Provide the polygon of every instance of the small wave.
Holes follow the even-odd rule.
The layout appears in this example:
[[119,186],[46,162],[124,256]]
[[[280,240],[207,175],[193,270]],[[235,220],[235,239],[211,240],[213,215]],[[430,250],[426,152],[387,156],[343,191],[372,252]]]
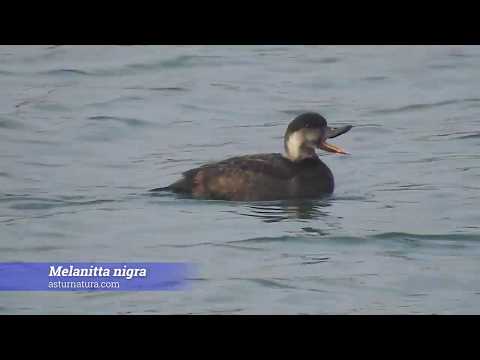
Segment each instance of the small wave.
[[467,139],[476,138],[480,138],[480,132],[476,132],[478,133],[474,133],[467,135],[457,137],[457,139]]
[[[211,143],[195,145],[196,144],[187,144],[186,147],[191,148],[212,148],[223,147],[227,145],[231,145],[236,143],[234,142],[222,142],[224,143],[210,144]],[[182,148],[184,147],[182,144]]]
[[19,129],[24,128],[23,124],[18,121],[17,121],[10,119],[4,118],[0,118],[0,128],[7,129]]
[[448,100],[431,103],[425,103],[413,104],[395,108],[385,109],[381,109],[373,110],[369,113],[374,114],[390,114],[429,109],[449,105],[462,103],[479,102],[480,98],[467,98],[463,99],[458,99]]
[[[212,59],[222,58],[218,56],[184,55],[180,55],[180,56],[165,60],[156,60],[151,62],[139,63],[134,63],[117,66],[101,67],[97,67],[88,71],[83,70],[66,68],[67,69],[55,69],[39,72],[39,74],[46,75],[52,75],[56,76],[63,75],[95,76],[108,77],[115,77],[133,75],[143,72],[155,70],[166,70],[196,66],[217,66],[219,62],[217,61],[212,61]],[[29,73],[24,74],[29,76]]]
[[234,308],[232,309],[222,309],[220,310],[212,309],[206,312],[205,314],[211,313],[218,314],[228,314],[237,313],[241,312],[245,310],[244,308]]
[[190,90],[182,87],[150,87],[152,88],[148,88],[148,90],[155,91],[166,91],[183,92],[188,91]]
[[280,113],[282,113],[293,116],[297,116],[305,112],[307,110],[299,109],[292,109],[290,110],[279,110]]
[[117,200],[102,199],[79,201],[72,201],[60,199],[48,198],[39,198],[26,195],[14,195],[8,196],[8,194],[3,197],[0,197],[0,202],[14,202],[10,207],[11,209],[22,210],[43,210],[62,207],[79,206],[83,206],[96,205],[106,203],[114,202]]
[[372,202],[373,196],[371,195],[360,196],[356,195],[331,195],[330,199],[336,201],[355,201]]
[[288,46],[279,46],[265,45],[258,48],[254,48],[250,50],[254,53],[270,53],[286,52],[289,50]]
[[32,106],[33,106],[39,110],[51,112],[63,112],[67,113],[71,111],[71,108],[62,104],[58,103],[48,102],[44,101],[41,101],[37,102],[32,102]]
[[233,90],[238,90],[241,88],[238,86],[228,84],[218,83],[211,83],[210,86],[219,87],[224,88],[222,89]]
[[388,79],[388,77],[386,76],[370,76],[362,78],[362,80],[369,81],[382,81]]
[[192,120],[174,120],[176,121],[172,121],[166,124],[168,126],[176,126],[184,124],[188,124],[187,125],[194,123],[194,121]]
[[355,133],[368,133],[387,134],[392,133],[395,131],[392,129],[381,125],[373,124],[366,124],[362,125],[355,125]]
[[201,243],[185,244],[161,244],[150,246],[145,247],[148,248],[156,248],[160,247],[179,248],[191,248],[195,247],[208,246],[213,244],[210,242],[199,242]]
[[60,142],[50,141],[52,140],[46,140],[28,139],[20,139],[16,141],[20,143],[21,143],[37,145],[59,146]]
[[433,103],[413,104],[395,108],[385,109],[380,109],[371,111],[372,114],[389,114],[406,112],[411,111],[422,110],[429,109],[441,106],[449,105],[458,103],[458,100],[447,100],[444,101]]
[[[447,140],[456,139],[462,140],[463,139],[479,138],[480,136],[480,132],[458,131],[460,132],[455,132],[443,133],[434,135],[424,136],[419,137],[415,140],[426,141],[443,141],[445,137]],[[436,139],[438,138],[443,138],[441,139]]]
[[313,265],[322,263],[326,262],[331,258],[327,257],[323,257],[325,258],[313,258],[309,260],[304,261],[300,264],[305,265]]
[[332,63],[336,63],[342,60],[338,57],[326,57],[318,60],[319,63],[328,64]]
[[263,287],[281,289],[298,289],[297,287],[281,283],[281,282],[270,279],[254,278],[230,278],[230,280],[239,280],[252,282]]
[[161,164],[179,163],[183,163],[185,162],[190,163],[197,160],[190,158],[183,159],[165,158],[167,159],[163,159],[158,163]]
[[261,128],[268,127],[285,126],[285,123],[283,122],[267,122],[269,123],[257,124],[252,124],[236,125],[222,126],[219,128]]
[[310,63],[330,64],[341,62],[341,58],[337,57],[322,57],[320,58],[314,58],[304,59],[303,61]]
[[480,241],[480,234],[465,234],[461,233],[445,234],[419,234],[399,232],[389,232],[385,233],[381,233],[369,236],[374,239],[391,240],[435,240],[458,241]]
[[215,60],[223,58],[222,56],[191,55],[179,55],[179,56],[166,60],[162,60],[146,63],[137,63],[126,65],[130,68],[135,69],[147,70],[164,69],[171,69],[196,66],[200,65],[205,66],[216,66],[218,63],[218,61],[212,61],[212,59]]
[[2,70],[0,68],[0,75],[5,76],[18,75],[15,73],[10,71]]
[[448,56],[453,57],[462,58],[473,57],[474,55],[463,52],[454,51],[449,54],[448,55]]
[[61,202],[61,200],[44,198],[40,198],[28,195],[29,194],[16,195],[18,194],[9,194],[7,193],[0,197],[0,202],[21,201],[42,201],[57,202]]
[[110,105],[118,103],[124,103],[132,101],[141,101],[145,99],[143,97],[135,96],[121,96],[112,99],[100,102],[91,103],[86,105],[88,107],[94,107],[98,108],[99,107],[104,108],[102,107],[107,107]]
[[80,200],[85,199],[85,196],[79,195],[61,195],[57,197],[60,198],[58,199],[70,201],[71,200]]
[[437,156],[419,159],[417,160],[398,161],[398,163],[430,163],[438,161],[460,160],[476,160],[480,159],[480,155],[476,154],[450,154],[452,155]]
[[224,247],[236,249],[240,250],[251,251],[257,251],[255,252],[262,251],[266,251],[268,250],[263,248],[257,247],[242,246],[231,244],[219,243],[221,244],[212,244],[212,246],[217,247]]
[[405,185],[398,185],[397,187],[382,189],[377,190],[380,191],[387,191],[385,192],[392,191],[427,191],[436,190],[439,188],[430,184],[407,184]]
[[128,87],[123,89],[128,90],[137,90],[156,91],[177,92],[185,92],[190,91],[189,89],[182,87]]
[[54,69],[52,70],[44,71],[39,73],[39,74],[44,75],[91,75],[91,74],[85,71],[76,69]]
[[303,227],[302,230],[307,233],[320,235],[322,236],[327,235],[330,233],[325,231],[324,230],[310,227]]
[[273,237],[257,237],[239,240],[229,241],[228,244],[263,244],[285,242],[304,242],[310,244],[320,240],[338,244],[360,244],[379,241],[417,241],[420,245],[422,241],[440,241],[453,242],[470,241],[480,241],[480,234],[469,233],[467,234],[462,233],[442,234],[419,234],[399,232],[386,232],[363,236],[333,236],[327,233],[318,233],[298,235],[288,235]]
[[[313,99],[315,100],[300,100],[304,103],[314,103],[313,108],[309,107],[312,105],[306,105],[306,107],[302,109],[294,109],[276,110],[279,112],[283,114],[285,114],[292,118],[306,112],[316,112],[319,110],[314,107],[319,107],[326,108],[335,106],[332,103],[319,101],[321,100]],[[335,124],[340,125],[341,123],[336,121]]]
[[20,247],[0,247],[0,252],[5,253],[16,253],[35,252],[33,253],[42,252],[47,252],[64,249],[64,247],[49,245],[44,245],[42,246]]
[[21,162],[22,164],[27,165],[42,167],[47,167],[56,168],[65,166],[65,164],[52,164],[36,162]]
[[115,121],[123,123],[129,126],[143,126],[150,125],[149,121],[133,118],[127,118],[111,116],[92,116],[87,118],[90,120],[103,121]]
[[209,115],[214,114],[231,115],[231,111],[222,110],[217,107],[210,107],[202,105],[186,104],[180,104],[180,107],[184,109],[195,111],[205,112],[211,114]]
[[289,281],[291,280],[280,278],[282,279],[274,278],[269,279],[263,278],[243,278],[233,277],[228,280],[233,280],[246,281],[251,282],[266,288],[275,289],[285,289],[300,290],[316,292],[324,293],[328,291],[324,290],[313,288],[306,288],[290,285],[285,283],[284,281]]
[[406,294],[407,297],[425,297],[430,295],[427,293],[412,293],[410,294]]
[[257,244],[272,243],[284,242],[293,241],[297,241],[302,239],[311,241],[310,240],[310,239],[305,237],[305,238],[294,236],[286,235],[282,235],[284,236],[268,237],[258,237],[239,240],[234,240],[226,242],[229,244],[254,243],[252,244],[259,243]]
[[434,64],[427,66],[432,69],[454,69],[458,67],[458,65],[456,64]]

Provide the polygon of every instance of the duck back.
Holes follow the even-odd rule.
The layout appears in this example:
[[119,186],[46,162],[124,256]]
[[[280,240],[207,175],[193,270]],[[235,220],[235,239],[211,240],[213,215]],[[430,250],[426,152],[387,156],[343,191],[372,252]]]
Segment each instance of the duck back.
[[298,198],[313,198],[333,192],[334,184],[332,173],[320,159],[316,158],[307,159],[297,162],[293,162],[278,153],[262,154],[233,157],[219,162],[211,163],[190,170],[184,173],[181,179],[166,188],[177,193],[190,195],[196,198],[243,201],[259,201],[278,200]]

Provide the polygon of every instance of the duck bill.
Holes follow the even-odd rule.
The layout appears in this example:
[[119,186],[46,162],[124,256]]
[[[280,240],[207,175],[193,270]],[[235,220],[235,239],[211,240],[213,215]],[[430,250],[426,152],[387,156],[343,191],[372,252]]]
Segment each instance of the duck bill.
[[332,127],[327,127],[327,132],[326,137],[329,138],[334,138],[343,134],[347,132],[352,129],[353,126],[352,125],[349,125],[345,126],[336,128]]
[[[340,147],[332,144],[328,143],[324,140],[325,141],[320,142],[318,146],[318,148],[319,148],[326,151],[339,154],[349,154],[347,151]],[[334,138],[343,134],[349,131],[352,127],[351,125],[346,125],[348,126],[338,127],[340,128],[327,127],[327,131],[326,136],[328,138]]]
[[318,145],[318,148],[329,152],[340,154],[348,154],[348,152],[342,148],[338,146],[328,143],[325,140]]

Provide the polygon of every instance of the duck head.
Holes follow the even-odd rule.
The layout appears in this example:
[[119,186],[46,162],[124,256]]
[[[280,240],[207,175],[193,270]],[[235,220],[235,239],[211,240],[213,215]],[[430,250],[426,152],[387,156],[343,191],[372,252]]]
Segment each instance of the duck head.
[[313,158],[317,157],[315,150],[318,148],[330,152],[340,154],[348,154],[345,150],[338,146],[328,143],[326,139],[334,138],[347,132],[353,127],[350,125],[336,128],[328,126],[326,119],[318,113],[309,112],[300,115],[291,121],[287,128],[284,138],[285,156],[292,161],[299,161],[308,158]]

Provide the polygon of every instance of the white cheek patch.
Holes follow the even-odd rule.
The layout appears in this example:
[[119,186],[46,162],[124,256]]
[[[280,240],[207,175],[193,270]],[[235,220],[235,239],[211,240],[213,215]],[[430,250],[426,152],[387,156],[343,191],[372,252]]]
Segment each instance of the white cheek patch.
[[290,136],[287,142],[287,148],[288,154],[291,159],[298,159],[300,156],[301,152],[301,148],[303,144],[305,141],[304,135],[301,133],[297,131],[291,135]]

